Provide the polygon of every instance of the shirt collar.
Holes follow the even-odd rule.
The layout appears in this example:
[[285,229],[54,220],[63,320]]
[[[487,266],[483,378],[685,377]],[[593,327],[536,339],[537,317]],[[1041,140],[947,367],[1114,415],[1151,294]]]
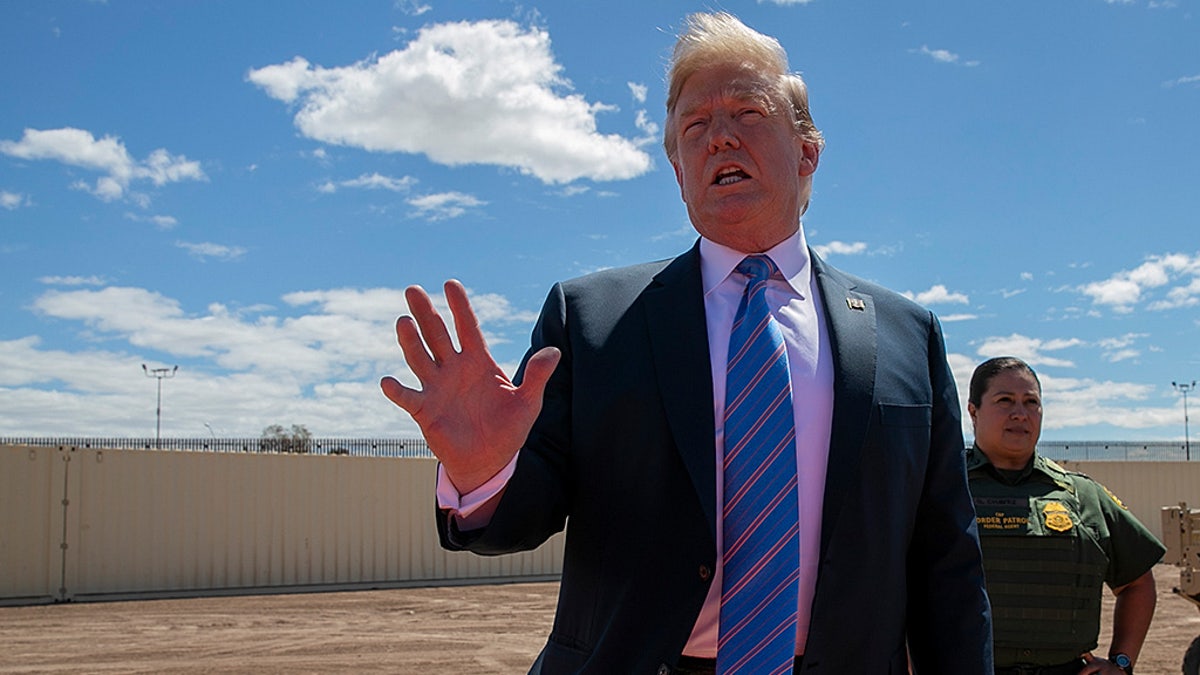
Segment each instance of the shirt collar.
[[[1060,468],[1057,472],[1058,466],[1042,456],[1035,450],[1030,462],[1019,473],[1021,482],[1035,475],[1052,483],[1069,488],[1069,482],[1064,481]],[[968,472],[979,470],[991,470],[997,477],[1002,477],[1001,471],[994,466],[984,452],[975,444],[968,450],[966,462]]]
[[[765,252],[775,264],[786,282],[799,297],[806,298],[810,291],[811,262],[802,224],[794,234]],[[724,281],[735,269],[747,254],[701,237],[699,248],[703,288],[706,296]]]

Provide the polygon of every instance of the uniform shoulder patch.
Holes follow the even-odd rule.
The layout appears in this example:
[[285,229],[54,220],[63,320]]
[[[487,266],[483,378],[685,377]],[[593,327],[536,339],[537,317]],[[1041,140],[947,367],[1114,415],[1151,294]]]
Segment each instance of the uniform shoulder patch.
[[1102,490],[1111,498],[1113,502],[1117,504],[1120,508],[1124,510],[1128,510],[1128,507],[1112,492],[1108,488],[1102,484],[1097,483]]
[[1042,458],[1047,468],[1065,475],[1074,474],[1079,473],[1068,470],[1053,460],[1048,458]]

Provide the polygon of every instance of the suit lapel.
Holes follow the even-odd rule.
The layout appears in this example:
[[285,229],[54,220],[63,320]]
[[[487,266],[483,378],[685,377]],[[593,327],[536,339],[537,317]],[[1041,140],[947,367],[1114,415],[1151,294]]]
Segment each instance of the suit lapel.
[[673,261],[659,273],[644,295],[647,325],[658,382],[669,426],[698,495],[715,538],[716,509],[715,504],[715,446],[711,371],[698,246],[694,247]]
[[846,495],[859,473],[866,433],[871,419],[877,356],[877,327],[873,298],[867,294],[855,292],[855,283],[824,263],[815,253],[810,252],[824,309],[834,361],[834,405],[822,519],[821,548],[823,554],[827,548]]
[[[662,395],[668,423],[715,537],[716,516],[715,491],[716,476],[711,372],[698,247],[694,247],[664,267],[644,294],[646,319],[658,384]],[[872,296],[854,291],[856,284],[810,252],[825,314],[834,361],[834,406],[822,521],[821,550],[826,550],[847,492],[859,473],[868,425],[871,418],[877,356],[877,333],[875,309]]]

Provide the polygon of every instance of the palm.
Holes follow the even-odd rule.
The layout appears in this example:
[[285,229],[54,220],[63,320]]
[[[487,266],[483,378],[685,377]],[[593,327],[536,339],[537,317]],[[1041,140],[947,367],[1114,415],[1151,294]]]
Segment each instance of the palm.
[[421,391],[406,387],[388,376],[381,383],[384,394],[397,405],[410,413],[421,429],[431,449],[461,493],[469,492],[507,465],[526,438],[541,408],[545,383],[558,361],[558,350],[545,349],[537,353],[526,366],[526,378],[521,386],[514,385],[497,365],[488,350],[462,285],[452,280],[445,285],[446,297],[452,311],[461,350],[455,349],[444,321],[433,307],[427,294],[417,286],[405,291],[412,317],[402,317],[397,323],[397,336],[408,365],[421,382]]

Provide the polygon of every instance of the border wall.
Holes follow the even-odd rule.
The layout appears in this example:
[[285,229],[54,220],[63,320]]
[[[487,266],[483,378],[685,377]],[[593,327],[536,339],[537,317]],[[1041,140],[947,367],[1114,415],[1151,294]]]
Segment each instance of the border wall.
[[[433,517],[436,462],[431,458],[87,448],[70,445],[52,446],[0,445],[0,605],[132,598],[312,591],[556,579],[562,570],[562,533],[534,551],[493,557],[443,550],[438,543]],[[1183,502],[1200,508],[1200,461],[1060,461],[1065,467],[1086,473],[1108,486],[1152,532],[1161,533],[1159,509]]]
[[433,514],[436,463],[434,459],[252,453],[248,454],[0,445],[0,605],[129,598],[306,591],[558,578],[562,564],[561,533],[535,551],[492,557],[443,550],[438,543]]

